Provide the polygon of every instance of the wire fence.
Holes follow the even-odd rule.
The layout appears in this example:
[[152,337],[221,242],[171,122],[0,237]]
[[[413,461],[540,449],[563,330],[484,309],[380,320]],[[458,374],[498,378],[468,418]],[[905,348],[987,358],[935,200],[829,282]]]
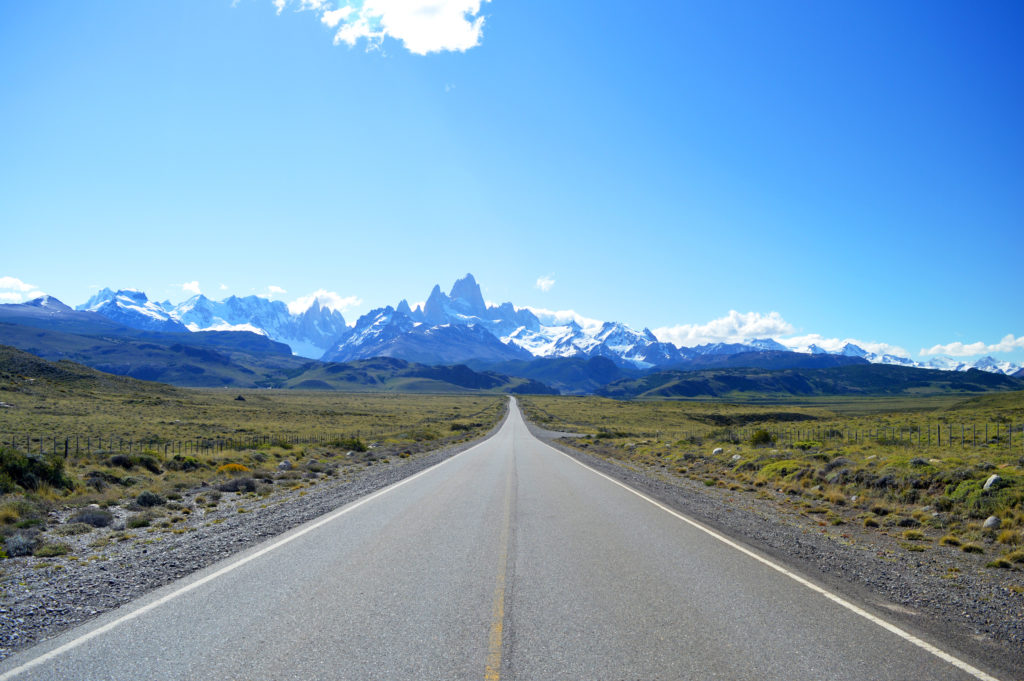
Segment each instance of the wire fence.
[[[858,427],[819,425],[804,427],[777,425],[766,425],[743,427],[697,428],[672,432],[670,437],[693,441],[714,440],[738,442],[750,442],[760,431],[769,434],[770,440],[781,446],[793,446],[806,443],[866,443],[913,448],[930,447],[961,448],[989,448],[1007,451],[1018,449],[1024,453],[1024,424],[1000,423],[935,423],[920,425]],[[660,439],[665,431],[634,432],[627,435]],[[613,430],[599,436],[618,436]]]
[[[256,449],[262,446],[276,446],[289,447],[303,445],[313,445],[327,447],[352,448],[362,441],[363,434],[360,430],[349,433],[330,433],[324,432],[301,435],[288,434],[270,435],[247,435],[239,437],[201,437],[173,440],[162,438],[137,438],[118,436],[89,436],[58,434],[41,435],[15,434],[0,435],[0,446],[6,446],[30,454],[62,456],[66,457],[101,454],[154,454],[166,457],[210,455],[232,450]],[[373,431],[365,434],[373,441],[387,435]]]

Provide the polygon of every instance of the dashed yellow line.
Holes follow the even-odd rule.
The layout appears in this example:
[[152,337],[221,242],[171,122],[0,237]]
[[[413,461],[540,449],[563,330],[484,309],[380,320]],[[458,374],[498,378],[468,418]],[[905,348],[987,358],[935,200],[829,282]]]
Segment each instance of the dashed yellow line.
[[499,681],[501,672],[503,633],[507,569],[511,523],[511,514],[513,486],[513,476],[510,470],[507,480],[504,503],[503,525],[499,543],[499,557],[492,608],[492,620],[489,636],[487,662],[485,670],[484,681]]

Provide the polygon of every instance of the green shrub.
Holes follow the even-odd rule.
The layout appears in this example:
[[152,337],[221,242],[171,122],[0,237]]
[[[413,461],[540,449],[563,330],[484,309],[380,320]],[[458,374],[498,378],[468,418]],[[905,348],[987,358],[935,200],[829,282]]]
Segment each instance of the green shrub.
[[773,445],[776,441],[776,436],[768,431],[763,429],[758,429],[750,436],[750,444],[755,447],[764,447]]
[[59,543],[49,543],[41,546],[35,550],[34,555],[37,557],[53,557],[65,555],[71,552],[71,548],[67,544]]
[[139,494],[135,502],[140,506],[148,508],[162,505],[165,503],[165,499],[160,495],[148,490],[146,490]]
[[18,488],[35,491],[43,484],[48,484],[56,488],[71,489],[74,483],[65,473],[63,460],[54,456],[44,457],[23,454],[11,447],[0,447],[0,492],[5,493],[17,492]]
[[149,526],[154,518],[151,513],[142,513],[131,517],[126,521],[125,528],[135,529]]

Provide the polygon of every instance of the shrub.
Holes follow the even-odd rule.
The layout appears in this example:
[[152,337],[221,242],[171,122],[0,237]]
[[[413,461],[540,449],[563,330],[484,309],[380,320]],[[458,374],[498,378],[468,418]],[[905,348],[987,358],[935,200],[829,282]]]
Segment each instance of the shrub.
[[23,454],[10,447],[0,447],[0,492],[5,493],[15,492],[19,487],[26,490],[36,490],[44,483],[56,488],[69,489],[73,488],[73,482],[65,473],[63,460],[57,457],[42,457]]
[[768,431],[763,429],[759,429],[752,434],[750,438],[750,444],[755,447],[762,447],[769,446],[775,443],[776,439],[776,436]]
[[996,541],[1002,544],[1014,545],[1021,542],[1021,537],[1014,529],[1007,529],[1000,532],[997,537]]
[[61,536],[70,536],[84,534],[91,532],[94,528],[92,525],[80,522],[71,522],[57,527],[52,530],[54,534]]
[[147,490],[140,493],[136,499],[136,503],[140,506],[148,508],[162,505],[165,503],[165,499],[160,495],[148,490]]
[[876,528],[880,526],[877,520],[871,517],[869,517],[864,519],[863,525],[867,528]]
[[217,489],[222,492],[256,492],[256,482],[251,478],[245,476],[240,478],[235,478],[219,485]]
[[144,527],[148,527],[154,518],[149,512],[138,514],[129,518],[125,523],[126,528],[135,529]]
[[74,523],[82,523],[96,528],[109,526],[113,520],[113,515],[111,512],[97,508],[85,508],[77,512],[70,520]]
[[216,473],[223,474],[231,474],[251,472],[251,469],[241,464],[235,463],[229,463],[222,465],[216,469]]
[[37,539],[34,535],[26,533],[17,533],[7,538],[4,543],[4,549],[8,556],[12,557],[32,555],[38,543]]
[[962,543],[959,538],[953,535],[945,535],[939,540],[939,544],[944,546],[948,546],[959,547]]
[[130,470],[137,466],[139,466],[155,474],[162,473],[159,463],[155,457],[149,454],[135,455],[114,454],[108,461],[110,465],[119,467]]
[[969,543],[961,545],[961,550],[966,553],[983,553],[984,551],[983,547],[977,544]]
[[71,547],[63,543],[49,543],[41,546],[35,550],[34,555],[37,557],[53,557],[65,555],[71,552]]
[[903,537],[908,540],[915,541],[920,541],[925,539],[924,534],[919,530],[907,530],[903,533]]

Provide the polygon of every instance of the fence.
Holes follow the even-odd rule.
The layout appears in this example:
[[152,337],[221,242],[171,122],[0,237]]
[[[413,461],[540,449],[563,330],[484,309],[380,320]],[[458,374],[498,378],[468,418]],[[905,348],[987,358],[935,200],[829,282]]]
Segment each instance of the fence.
[[[805,428],[774,425],[733,428],[712,428],[675,431],[672,436],[693,439],[711,439],[718,438],[740,442],[749,441],[757,431],[767,431],[779,446],[792,446],[797,443],[808,442],[878,443],[884,445],[914,447],[926,447],[931,446],[952,448],[987,447],[1010,451],[1016,448],[1024,452],[1024,424],[1000,423],[962,424],[936,423],[923,425],[883,426],[856,428],[841,426],[818,425]],[[632,436],[660,438],[660,432],[631,433]]]
[[311,445],[328,446],[334,444],[341,447],[348,446],[361,438],[361,432],[352,433],[318,433],[303,435],[249,435],[238,437],[196,438],[185,440],[171,440],[160,438],[128,438],[117,436],[46,435],[42,436],[11,434],[0,436],[0,446],[6,446],[32,454],[44,455],[49,454],[67,457],[95,453],[101,451],[106,454],[123,453],[130,454],[148,452],[160,454],[166,457],[175,455],[192,456],[222,452],[228,450],[255,449],[262,445]]

